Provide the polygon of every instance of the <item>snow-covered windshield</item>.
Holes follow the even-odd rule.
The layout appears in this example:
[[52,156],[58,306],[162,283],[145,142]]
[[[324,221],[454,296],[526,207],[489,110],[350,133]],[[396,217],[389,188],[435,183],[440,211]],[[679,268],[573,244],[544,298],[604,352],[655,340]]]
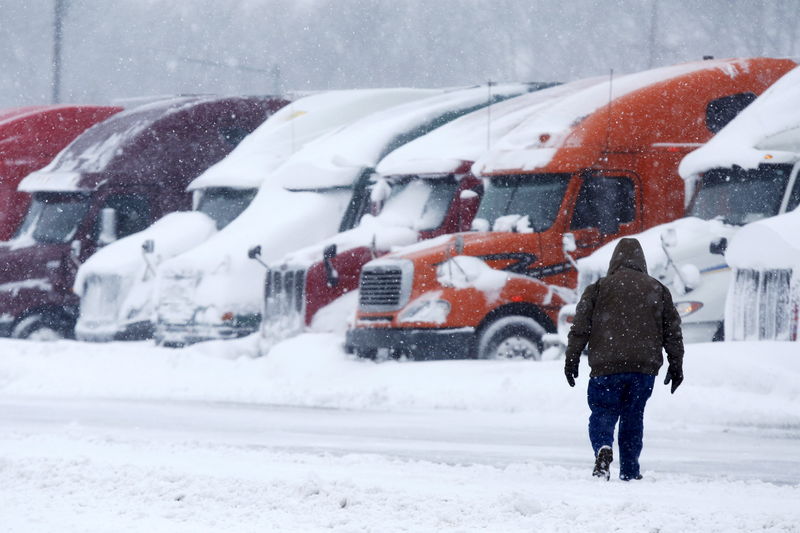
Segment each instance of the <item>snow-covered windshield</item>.
[[88,209],[89,196],[81,193],[54,193],[40,192],[35,193],[25,218],[17,231],[15,238],[28,237],[39,243],[60,243],[67,242],[73,238]]
[[199,211],[211,217],[216,223],[217,229],[220,230],[226,226],[234,219],[250,204],[258,190],[257,188],[238,189],[221,187],[219,188],[207,188],[203,190],[197,209]]
[[476,218],[488,221],[489,227],[493,228],[498,218],[510,215],[527,216],[530,229],[536,233],[550,228],[554,221],[570,179],[570,174],[536,174],[534,175],[513,175],[491,178],[485,189]]
[[760,219],[777,215],[787,186],[792,167],[788,165],[761,165],[756,169],[728,168],[715,168],[704,173],[688,215],[708,220],[719,218],[730,224],[743,225]]
[[453,178],[421,179],[411,177],[392,184],[391,192],[377,218],[390,224],[410,227],[421,231],[437,229],[442,223],[458,186],[457,182]]

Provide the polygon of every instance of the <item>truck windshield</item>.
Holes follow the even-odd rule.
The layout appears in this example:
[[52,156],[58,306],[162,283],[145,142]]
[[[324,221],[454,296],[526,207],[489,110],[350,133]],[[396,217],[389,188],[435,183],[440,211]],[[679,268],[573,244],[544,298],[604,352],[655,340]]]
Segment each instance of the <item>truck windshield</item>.
[[89,196],[81,193],[41,193],[35,193],[25,218],[17,231],[15,238],[31,237],[37,243],[61,243],[70,241],[74,236],[87,211],[89,203]]
[[432,230],[438,228],[442,223],[449,207],[452,202],[458,183],[452,178],[423,179],[412,177],[393,184],[391,192],[377,218],[391,224],[410,227],[420,231]]
[[708,220],[718,218],[729,224],[742,225],[764,218],[777,215],[787,186],[792,165],[761,165],[755,169],[727,168],[715,168],[704,173],[688,215]]
[[538,232],[548,229],[554,222],[570,179],[570,174],[535,174],[492,177],[485,189],[476,218],[488,221],[489,227],[493,228],[498,218],[510,215],[528,216],[531,231]]
[[212,218],[216,223],[217,229],[222,229],[238,216],[251,202],[257,192],[256,188],[240,189],[221,187],[219,188],[208,188],[203,190],[197,209]]

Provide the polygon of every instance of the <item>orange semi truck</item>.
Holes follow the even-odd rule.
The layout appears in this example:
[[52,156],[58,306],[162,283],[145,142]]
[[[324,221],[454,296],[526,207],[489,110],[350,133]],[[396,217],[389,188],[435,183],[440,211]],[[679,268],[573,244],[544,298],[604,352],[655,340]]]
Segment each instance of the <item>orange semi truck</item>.
[[614,78],[558,100],[521,123],[473,166],[473,173],[486,179],[484,192],[472,232],[456,234],[405,248],[366,264],[360,275],[358,308],[353,327],[347,331],[345,350],[363,357],[407,357],[417,359],[541,357],[544,334],[554,332],[559,307],[577,300],[574,261],[610,241],[683,216],[686,193],[676,167],[688,152],[701,145],[777,79],[797,65],[791,60],[757,58],[702,61],[672,66]]

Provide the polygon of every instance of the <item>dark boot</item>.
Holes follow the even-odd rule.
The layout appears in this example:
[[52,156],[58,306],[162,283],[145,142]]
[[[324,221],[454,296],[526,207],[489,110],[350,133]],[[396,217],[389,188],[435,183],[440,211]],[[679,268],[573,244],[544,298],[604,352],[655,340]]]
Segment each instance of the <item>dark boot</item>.
[[602,446],[598,452],[593,472],[593,477],[603,478],[607,481],[610,480],[610,465],[613,461],[613,454],[611,446]]
[[623,481],[639,480],[643,479],[643,477],[640,473],[634,476],[622,475],[621,473],[620,478]]

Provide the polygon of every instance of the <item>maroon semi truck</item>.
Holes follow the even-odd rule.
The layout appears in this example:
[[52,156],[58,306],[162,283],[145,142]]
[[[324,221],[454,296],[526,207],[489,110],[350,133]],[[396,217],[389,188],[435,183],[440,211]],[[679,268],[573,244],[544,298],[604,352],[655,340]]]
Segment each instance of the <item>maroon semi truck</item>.
[[271,114],[288,102],[278,97],[225,97],[194,96],[163,99],[119,113],[87,130],[62,151],[48,166],[27,176],[18,188],[32,196],[31,204],[13,239],[0,245],[0,335],[17,337],[46,339],[72,336],[80,299],[71,291],[77,266],[90,256],[98,247],[143,229],[167,213],[191,208],[192,198],[186,187],[201,172],[221,159]]
[[[548,87],[499,102],[457,118],[391,152],[377,165],[372,188],[373,214],[365,217],[357,227],[289,255],[268,266],[261,329],[260,349],[265,354],[275,342],[298,333],[310,325],[316,330],[339,330],[355,312],[357,304],[353,291],[357,290],[362,266],[371,260],[387,253],[393,248],[469,229],[480,202],[482,183],[470,173],[471,162],[484,153],[491,144],[512,129],[531,113],[548,102],[596,82],[596,80],[583,80],[569,84]],[[327,317],[319,317],[323,308]]]
[[28,194],[17,190],[20,181],[28,174],[47,165],[63,149],[79,135],[91,126],[122,110],[122,107],[104,106],[55,105],[51,106],[30,106],[0,110],[0,241],[5,241],[12,237],[20,221],[27,211],[30,199]]

